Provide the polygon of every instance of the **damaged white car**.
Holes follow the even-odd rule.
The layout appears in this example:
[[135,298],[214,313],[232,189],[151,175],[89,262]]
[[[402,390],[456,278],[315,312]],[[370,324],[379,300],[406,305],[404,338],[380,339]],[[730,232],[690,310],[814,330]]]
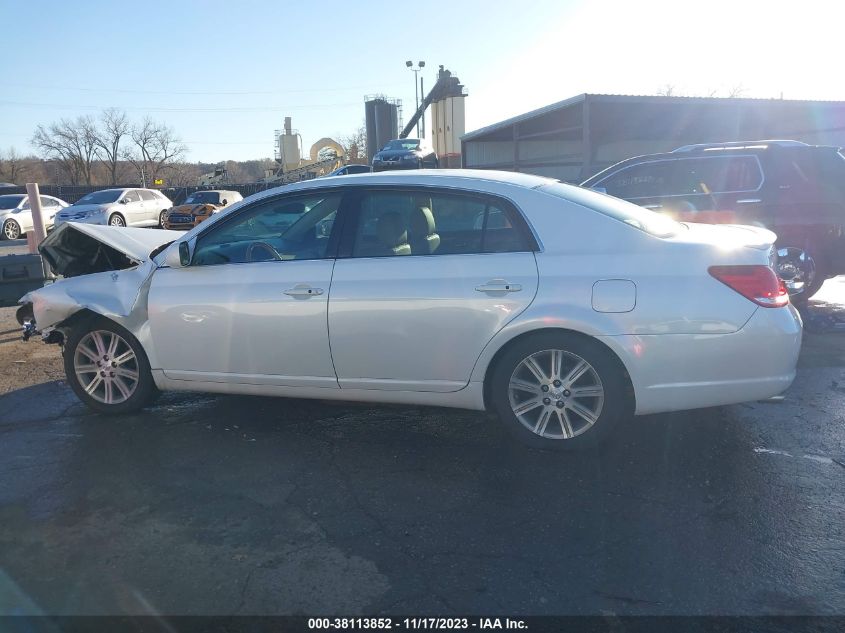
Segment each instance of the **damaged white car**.
[[65,224],[43,242],[40,252],[62,280],[25,296],[33,305],[36,327],[48,342],[63,344],[67,380],[81,400],[102,413],[124,413],[143,407],[161,390],[184,390],[431,405],[493,410],[518,439],[541,448],[574,448],[595,442],[626,416],[764,399],[783,392],[793,380],[801,339],[801,321],[770,261],[775,234],[751,227],[681,224],[615,198],[526,174],[438,170],[325,178],[265,192],[234,205],[186,233]]

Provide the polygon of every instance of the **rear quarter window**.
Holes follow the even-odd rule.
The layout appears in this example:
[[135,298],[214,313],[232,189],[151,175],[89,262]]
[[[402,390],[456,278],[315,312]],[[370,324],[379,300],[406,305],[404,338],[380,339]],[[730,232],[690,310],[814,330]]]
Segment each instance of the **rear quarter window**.
[[682,230],[683,225],[666,216],[651,211],[617,198],[579,187],[560,183],[553,183],[539,187],[538,191],[569,201],[626,224],[636,229],[657,237],[671,237]]

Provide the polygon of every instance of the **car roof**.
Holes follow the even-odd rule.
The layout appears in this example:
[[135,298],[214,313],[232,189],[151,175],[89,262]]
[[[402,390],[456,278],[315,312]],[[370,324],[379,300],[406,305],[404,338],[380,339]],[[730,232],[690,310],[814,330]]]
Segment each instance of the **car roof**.
[[5,198],[16,198],[20,199],[28,196],[26,195],[28,194],[0,194],[0,197]]
[[[357,186],[378,185],[434,186],[468,188],[474,184],[496,184],[531,189],[557,181],[552,179],[525,173],[487,170],[451,169],[370,172],[339,177],[336,184],[353,184]],[[331,186],[334,176],[300,182],[285,186],[285,190],[301,190]]]

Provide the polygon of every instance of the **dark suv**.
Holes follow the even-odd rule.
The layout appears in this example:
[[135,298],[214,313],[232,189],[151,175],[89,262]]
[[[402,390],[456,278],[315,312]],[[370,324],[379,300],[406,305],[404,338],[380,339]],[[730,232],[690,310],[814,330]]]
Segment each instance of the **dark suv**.
[[782,140],[688,145],[668,153],[640,156],[622,161],[589,178],[582,185],[672,216],[682,221],[747,224],[765,227],[777,233],[778,271],[794,300],[806,300],[818,290],[826,278],[845,273],[845,157],[837,147],[813,146],[796,141]]

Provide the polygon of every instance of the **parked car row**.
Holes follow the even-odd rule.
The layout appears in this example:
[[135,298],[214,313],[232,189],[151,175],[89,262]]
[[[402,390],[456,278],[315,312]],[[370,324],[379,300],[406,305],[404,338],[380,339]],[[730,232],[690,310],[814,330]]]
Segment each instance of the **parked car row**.
[[543,448],[568,449],[593,444],[627,416],[720,405],[766,398],[783,392],[793,380],[801,339],[801,320],[769,263],[776,235],[764,228],[681,223],[619,199],[537,176],[495,171],[444,170],[436,172],[386,173],[306,181],[261,193],[199,224],[172,244],[173,234],[84,224],[62,225],[40,245],[45,260],[63,280],[29,294],[38,328],[48,342],[63,344],[67,381],[81,400],[101,413],[127,413],[147,405],[159,390],[184,390],[446,406],[493,411],[520,441]]

